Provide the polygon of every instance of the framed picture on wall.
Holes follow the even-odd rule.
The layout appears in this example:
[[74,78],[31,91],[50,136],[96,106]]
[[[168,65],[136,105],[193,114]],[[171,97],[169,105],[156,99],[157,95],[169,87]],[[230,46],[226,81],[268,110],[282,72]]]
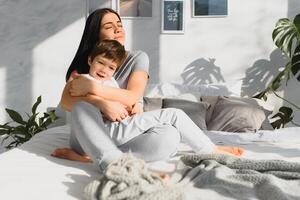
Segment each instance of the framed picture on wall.
[[124,18],[133,18],[137,19],[150,18],[152,17],[152,14],[153,0],[117,0],[117,10],[121,17]]
[[193,7],[192,9],[193,17],[224,17],[228,15],[228,4],[227,0],[193,0],[193,4],[192,2]]
[[102,1],[96,0],[86,0],[86,17],[90,14],[97,9],[102,8],[113,8],[112,5],[114,2],[111,0],[100,0]]
[[182,34],[184,33],[185,21],[185,4],[184,0],[162,0],[162,8],[161,13],[162,11],[161,18],[161,32],[164,33],[178,34]]

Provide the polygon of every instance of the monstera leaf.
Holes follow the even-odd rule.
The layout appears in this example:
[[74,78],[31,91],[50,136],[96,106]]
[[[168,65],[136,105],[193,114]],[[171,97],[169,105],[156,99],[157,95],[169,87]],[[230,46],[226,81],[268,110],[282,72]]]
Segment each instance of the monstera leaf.
[[[292,74],[300,81],[300,14],[298,14],[292,22],[288,18],[279,19],[276,24],[275,28],[272,34],[273,41],[277,47],[283,51],[288,57],[288,61],[285,66],[283,70],[278,73],[268,85],[265,90],[262,91],[253,97],[263,99],[266,101],[269,93],[272,93],[279,98],[283,100],[291,105],[295,108],[300,110],[299,106],[288,100],[280,96],[275,92],[281,87],[282,81],[286,80],[286,86]],[[287,107],[284,106],[279,109],[279,112],[272,117],[277,119],[271,124],[276,129],[284,127],[287,123],[291,122],[295,125],[300,126],[293,121],[293,112],[292,108]]]
[[293,46],[293,42],[296,40],[297,41],[297,45],[299,45],[300,37],[300,14],[298,14],[294,19],[292,23],[289,19],[285,18],[278,20],[278,21],[272,34],[273,41],[274,41],[276,46],[284,52],[290,59],[293,55],[293,51],[292,53]]
[[294,75],[295,76],[296,76],[298,81],[300,81],[300,74],[297,73],[300,71],[300,45],[298,45],[295,50],[294,54],[291,61],[291,70]]
[[280,108],[278,113],[273,116],[272,115],[272,119],[279,117],[280,118],[275,121],[271,123],[274,129],[278,129],[285,126],[288,123],[293,120],[293,115],[292,117],[293,110],[291,108],[283,106],[283,107]]

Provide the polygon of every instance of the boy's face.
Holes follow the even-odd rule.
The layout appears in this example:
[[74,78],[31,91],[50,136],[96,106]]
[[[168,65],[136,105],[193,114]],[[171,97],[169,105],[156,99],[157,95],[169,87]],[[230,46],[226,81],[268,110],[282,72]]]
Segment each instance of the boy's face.
[[92,61],[90,57],[88,59],[88,63],[90,67],[89,74],[93,77],[99,80],[106,80],[110,79],[113,75],[117,68],[117,63],[110,59],[108,59],[100,55],[97,55]]

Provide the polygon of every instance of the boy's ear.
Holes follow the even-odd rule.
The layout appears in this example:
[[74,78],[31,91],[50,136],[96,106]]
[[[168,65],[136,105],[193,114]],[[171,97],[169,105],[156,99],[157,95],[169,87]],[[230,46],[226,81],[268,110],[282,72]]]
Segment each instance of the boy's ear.
[[91,66],[92,62],[92,60],[90,56],[88,58],[88,65]]

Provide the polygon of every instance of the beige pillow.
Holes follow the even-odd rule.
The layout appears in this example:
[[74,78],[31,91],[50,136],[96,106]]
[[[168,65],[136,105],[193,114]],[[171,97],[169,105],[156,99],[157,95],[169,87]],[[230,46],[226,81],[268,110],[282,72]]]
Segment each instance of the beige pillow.
[[143,97],[143,108],[144,112],[154,110],[161,109],[162,107],[162,98],[147,97]]
[[212,114],[214,109],[215,104],[217,103],[218,99],[219,96],[201,96],[200,99],[200,101],[209,103],[210,105],[206,113],[206,123],[208,123],[211,119]]
[[266,118],[265,112],[257,106],[253,105],[247,101],[243,101],[242,98],[234,98],[230,97],[219,96],[215,105],[211,116],[210,121],[207,121],[207,129],[210,130],[226,131],[231,132],[254,132],[260,128],[263,122]]
[[174,99],[164,98],[162,107],[165,108],[175,108],[183,110],[191,119],[201,130],[207,130],[205,118],[206,116],[206,112],[209,106],[209,104],[205,102],[196,102],[180,99]]

